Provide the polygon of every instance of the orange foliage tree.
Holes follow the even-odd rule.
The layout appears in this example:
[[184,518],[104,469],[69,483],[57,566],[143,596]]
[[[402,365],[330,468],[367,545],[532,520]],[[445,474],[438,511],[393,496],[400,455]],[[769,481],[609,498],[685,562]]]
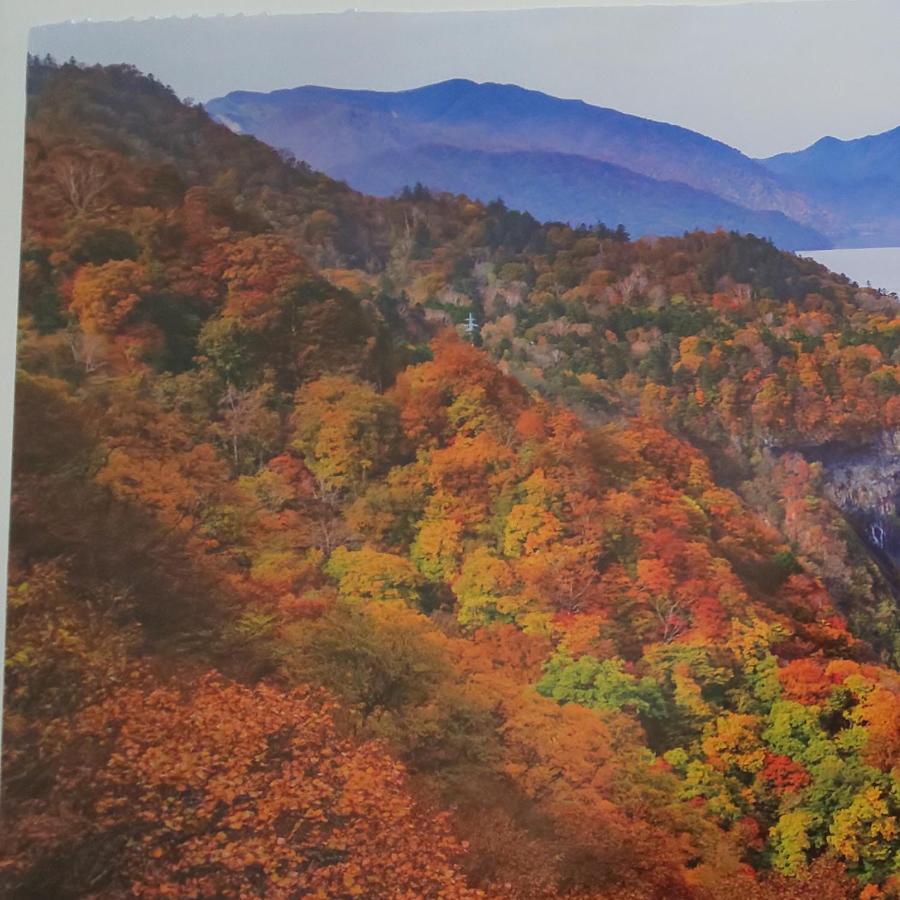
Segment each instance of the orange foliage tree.
[[474,897],[480,894],[466,888],[456,862],[464,848],[451,835],[445,815],[431,816],[411,799],[403,769],[375,742],[354,745],[337,734],[328,701],[302,688],[287,692],[266,684],[249,689],[210,673],[188,688],[123,689],[83,713],[76,728],[83,756],[63,774],[59,788],[83,808],[84,828],[101,836],[118,850],[95,877],[110,888],[116,885],[136,896],[347,897]]

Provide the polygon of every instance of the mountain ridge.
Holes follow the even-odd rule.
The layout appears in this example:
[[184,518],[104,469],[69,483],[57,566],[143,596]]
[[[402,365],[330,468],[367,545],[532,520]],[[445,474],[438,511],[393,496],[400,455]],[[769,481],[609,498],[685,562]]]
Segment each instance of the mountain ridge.
[[486,151],[470,150],[443,144],[425,144],[407,152],[387,150],[370,157],[371,166],[363,173],[337,165],[332,174],[351,182],[355,188],[377,196],[392,196],[409,184],[406,175],[415,170],[418,180],[453,193],[479,197],[479,185],[490,183],[498,196],[513,208],[525,209],[542,221],[561,220],[575,224],[589,224],[601,219],[613,223],[626,223],[629,231],[637,235],[677,234],[694,230],[742,230],[769,236],[775,243],[803,247],[819,242],[823,237],[816,231],[795,222],[779,211],[750,211],[716,195],[679,182],[653,179],[612,163],[581,156],[550,151],[494,150]]
[[833,212],[836,219],[834,234],[839,243],[848,246],[900,245],[900,126],[883,132],[847,140],[826,136],[798,152],[780,154],[761,161],[777,176]]
[[[786,190],[765,166],[724,143],[685,128],[570,99],[563,99],[516,85],[455,79],[393,93],[304,86],[267,93],[239,91],[209,101],[205,106],[215,118],[244,133],[250,133],[275,146],[283,146],[316,167],[332,174],[338,166],[341,175],[352,184],[370,169],[372,153],[392,149],[412,149],[423,144],[445,144],[471,150],[557,152],[611,163],[657,181],[675,181],[755,211],[778,211],[819,233],[819,246],[830,245],[814,222],[821,216],[799,193]],[[485,200],[497,194],[486,184],[474,194]],[[795,248],[810,240],[805,236],[797,242],[787,242]],[[407,181],[421,180],[411,168]]]

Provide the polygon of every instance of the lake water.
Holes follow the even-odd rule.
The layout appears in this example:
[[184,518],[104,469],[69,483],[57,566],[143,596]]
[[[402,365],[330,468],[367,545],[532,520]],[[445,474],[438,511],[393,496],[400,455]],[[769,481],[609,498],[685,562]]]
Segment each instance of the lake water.
[[839,249],[814,251],[799,251],[797,255],[813,258],[835,272],[844,274],[864,287],[869,283],[874,287],[900,294],[900,248],[889,248]]

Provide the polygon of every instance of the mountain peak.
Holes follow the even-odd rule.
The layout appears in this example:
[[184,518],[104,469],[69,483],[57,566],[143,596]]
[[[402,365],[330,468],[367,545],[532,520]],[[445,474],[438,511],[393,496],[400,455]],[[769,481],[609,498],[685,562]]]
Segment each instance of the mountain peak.
[[409,89],[403,93],[422,93],[432,91],[453,90],[468,89],[481,86],[483,83],[477,82],[473,80],[464,78],[452,78],[430,84]]
[[793,186],[808,196],[819,206],[830,211],[834,221],[830,228],[839,246],[900,246],[900,220],[897,215],[897,198],[900,192],[900,126],[889,131],[848,140],[827,136],[801,151],[781,154],[764,161],[765,165],[785,183]]

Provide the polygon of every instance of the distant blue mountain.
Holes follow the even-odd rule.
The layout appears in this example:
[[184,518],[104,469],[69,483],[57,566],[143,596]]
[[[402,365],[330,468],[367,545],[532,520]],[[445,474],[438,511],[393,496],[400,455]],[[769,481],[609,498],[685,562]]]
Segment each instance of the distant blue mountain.
[[207,103],[208,111],[235,130],[250,133],[365,191],[385,194],[418,180],[436,189],[464,192],[483,200],[501,196],[509,204],[548,219],[624,224],[633,234],[665,234],[718,226],[765,235],[786,248],[817,249],[832,243],[813,223],[824,218],[800,191],[785,187],[772,171],[733,148],[685,128],[640,118],[575,100],[563,100],[513,85],[481,84],[458,79],[403,92],[352,91],[309,86],[269,93],[235,92]]
[[784,183],[803,193],[819,206],[828,210],[832,218],[827,228],[839,246],[900,246],[900,127],[884,133],[846,141],[827,136],[803,151],[778,155],[763,161],[764,165]]
[[501,197],[510,207],[527,210],[540,219],[593,224],[599,219],[611,225],[622,223],[634,235],[682,233],[691,230],[740,230],[770,237],[777,245],[798,248],[813,247],[823,241],[821,234],[790,219],[782,213],[749,210],[715,195],[677,182],[656,180],[606,162],[568,154],[534,151],[481,151],[443,145],[426,145],[407,150],[390,150],[368,157],[366,168],[334,166],[333,174],[365,192],[386,197],[395,193],[414,180],[443,190],[486,199]]

